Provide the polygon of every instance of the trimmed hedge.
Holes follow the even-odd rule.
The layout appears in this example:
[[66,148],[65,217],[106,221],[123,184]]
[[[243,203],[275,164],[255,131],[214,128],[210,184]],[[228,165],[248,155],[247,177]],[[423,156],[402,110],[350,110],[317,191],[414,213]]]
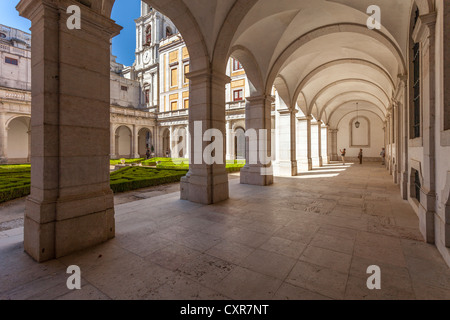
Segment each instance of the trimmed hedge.
[[[138,159],[125,159],[125,164],[131,164],[140,163],[146,160],[144,158],[140,158]],[[110,160],[110,165],[118,165],[122,164],[121,159],[117,160]]]
[[30,193],[30,177],[31,179],[30,165],[2,165],[0,168],[0,203],[1,203],[29,195]]
[[126,167],[128,168],[121,169],[111,174],[111,188],[114,193],[118,193],[165,184],[177,182],[187,174],[187,170],[164,170],[142,167]]

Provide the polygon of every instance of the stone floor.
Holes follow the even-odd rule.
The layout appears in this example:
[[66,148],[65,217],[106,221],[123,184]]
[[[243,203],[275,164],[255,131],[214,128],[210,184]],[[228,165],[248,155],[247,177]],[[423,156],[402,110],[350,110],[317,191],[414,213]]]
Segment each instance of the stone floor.
[[[180,201],[178,192],[116,206],[116,238],[105,244],[56,260],[41,264],[34,263],[22,250],[23,228],[0,232],[0,299],[283,299],[450,299],[450,271],[435,247],[424,243],[418,230],[418,220],[409,205],[400,199],[399,191],[384,168],[377,164],[345,166],[336,165],[314,170],[294,178],[276,178],[272,187],[241,186],[236,179],[230,180],[231,200],[212,206],[206,206]],[[378,265],[381,269],[382,290],[372,292],[366,288],[367,268],[371,265]],[[66,286],[68,265],[79,265],[82,273],[82,290],[69,291]]]

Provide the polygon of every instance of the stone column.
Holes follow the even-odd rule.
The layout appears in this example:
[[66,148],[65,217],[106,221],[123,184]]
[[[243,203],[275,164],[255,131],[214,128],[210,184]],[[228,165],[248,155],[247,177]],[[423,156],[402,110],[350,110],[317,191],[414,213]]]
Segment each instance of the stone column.
[[307,119],[307,153],[308,167],[308,171],[310,171],[313,169],[312,152],[312,127],[311,120],[313,119],[312,116],[308,116]]
[[277,156],[274,165],[274,171],[277,176],[295,176],[298,174],[297,167],[296,135],[296,118],[297,110],[292,110],[285,108],[287,109],[281,109],[277,111],[276,120],[276,142]]
[[110,38],[119,33],[120,29],[113,21],[80,5],[82,29],[78,30],[68,30],[66,23],[69,16],[66,12],[65,2],[45,0],[22,0],[17,7],[20,14],[32,21],[32,72],[33,76],[31,125],[32,129],[31,161],[33,169],[31,180],[31,195],[27,198],[24,225],[24,250],[39,262],[64,256],[76,251],[102,243],[115,236],[115,227],[113,194],[110,188],[109,166],[110,140]]
[[421,44],[422,87],[423,107],[423,121],[422,125],[423,139],[423,152],[424,156],[422,165],[423,177],[421,192],[419,211],[419,228],[428,243],[435,243],[435,223],[436,201],[436,104],[435,100],[436,92],[436,71],[435,73],[436,63],[435,58],[436,52],[435,39],[436,17],[436,12],[420,16],[413,34],[413,39]]
[[308,171],[309,166],[308,155],[308,129],[307,118],[299,117],[297,120],[297,128],[296,151],[297,165],[298,171]]
[[320,121],[317,121],[317,125],[318,133],[317,131],[318,137],[318,151],[319,167],[323,167],[322,147],[322,121],[318,120]]
[[319,124],[316,122],[312,123],[311,124],[311,139],[310,137],[311,145],[311,154],[312,166],[315,167],[319,167],[320,165],[319,150],[319,132],[318,128]]
[[114,126],[111,122],[110,127],[110,158],[112,159],[116,159],[116,135]]
[[4,164],[8,162],[7,153],[7,142],[8,138],[7,136],[8,134],[6,126],[6,122],[5,115],[4,113],[0,113],[0,164]]
[[389,171],[390,171],[390,156],[391,158],[390,151],[390,113],[388,113],[386,117],[386,147],[385,151],[386,155],[385,160],[386,166],[386,170]]
[[261,96],[251,97],[247,98],[246,113],[246,142],[246,156],[247,164],[241,171],[241,183],[246,184],[264,186],[273,184],[273,170],[271,158],[272,154],[272,131],[272,122],[271,111],[274,100],[272,96],[263,95]]
[[139,151],[139,147],[138,143],[139,139],[139,134],[136,125],[133,125],[132,140],[132,158],[136,158],[134,159],[140,158]]
[[173,154],[174,148],[175,144],[176,146],[177,141],[173,141],[175,140],[174,133],[174,127],[172,124],[169,128],[169,157],[174,158],[179,158]]
[[329,142],[328,141],[328,129],[329,129],[327,125],[323,126],[322,127],[322,132],[321,130],[322,138],[321,142],[322,146],[322,155],[323,163],[327,163],[328,164],[330,163],[330,159],[328,151],[329,147],[328,146]]
[[[226,170],[226,147],[224,137],[226,133],[225,128],[225,84],[229,82],[230,78],[223,74],[219,73],[215,73],[208,70],[189,72],[190,89],[189,130],[191,134],[191,163],[189,173],[181,180],[181,199],[204,204],[211,204],[220,202],[229,198],[228,179],[228,174]],[[210,129],[215,129],[219,131],[221,136],[213,137],[209,137],[205,134]],[[203,152],[208,151],[207,147],[213,143],[218,148],[211,152]]]
[[338,133],[338,129],[330,129],[329,132],[330,130],[331,148],[330,146],[331,152],[331,161],[339,161],[338,153],[337,140]]
[[232,124],[231,121],[227,121],[226,126],[226,134],[227,156],[227,160],[235,160],[235,151],[234,140],[234,136],[232,128]]
[[185,128],[185,139],[184,137],[185,145],[184,156],[185,158],[189,158],[190,154],[190,136],[189,127],[188,124]]
[[[28,132],[27,130],[28,138],[28,151],[27,162],[30,163],[31,161],[31,128],[29,128]],[[30,124],[31,126],[31,123]]]
[[395,145],[395,150],[393,150],[394,155],[395,154],[393,166],[393,180],[395,184],[399,184],[399,178],[400,156],[400,149],[399,128],[400,126],[399,121],[399,117],[398,102],[394,100],[393,107],[393,132],[393,138]]

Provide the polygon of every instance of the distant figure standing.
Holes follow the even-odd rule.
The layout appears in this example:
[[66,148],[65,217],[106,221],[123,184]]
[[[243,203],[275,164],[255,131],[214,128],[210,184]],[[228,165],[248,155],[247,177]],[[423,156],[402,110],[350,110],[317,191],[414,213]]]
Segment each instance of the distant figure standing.
[[147,149],[146,156],[148,161],[149,158],[150,160],[150,150]]
[[360,165],[362,165],[363,157],[363,149],[360,149],[360,151],[358,157],[360,161]]
[[385,165],[385,157],[386,155],[385,148],[382,148],[382,150],[380,154],[382,161],[382,165]]
[[344,150],[340,150],[341,154],[341,158],[342,158],[343,165],[345,165],[345,159],[346,153],[346,149],[342,149]]

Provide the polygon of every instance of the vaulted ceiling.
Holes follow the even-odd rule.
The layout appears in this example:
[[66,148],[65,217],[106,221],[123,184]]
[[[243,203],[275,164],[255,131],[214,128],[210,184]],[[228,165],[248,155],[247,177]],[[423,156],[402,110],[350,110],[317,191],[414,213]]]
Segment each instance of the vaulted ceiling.
[[[236,57],[243,64],[249,78],[253,95],[268,94],[275,87],[288,107],[301,109],[304,113],[334,125],[359,102],[362,109],[370,111],[384,117],[400,85],[399,76],[407,73],[410,24],[414,3],[418,6],[422,15],[433,11],[433,0],[224,0],[144,0],[150,5],[169,17],[181,32],[190,52],[192,70],[210,68],[219,72],[224,72],[229,55]],[[382,29],[372,31],[367,27],[368,9],[372,5],[380,6]],[[107,15],[114,0],[93,0]]]

